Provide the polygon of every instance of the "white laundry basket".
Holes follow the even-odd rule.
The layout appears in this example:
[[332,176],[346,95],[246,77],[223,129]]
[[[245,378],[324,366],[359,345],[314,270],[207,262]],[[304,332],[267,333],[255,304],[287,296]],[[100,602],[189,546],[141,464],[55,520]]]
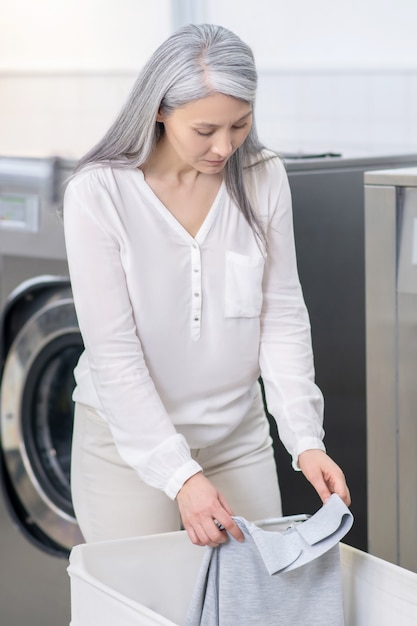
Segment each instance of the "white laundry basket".
[[[72,549],[68,571],[71,581],[71,626],[115,626],[178,626],[183,624],[192,592],[205,549],[191,544],[185,532],[176,532],[122,540],[79,545]],[[341,543],[346,626],[417,626],[417,574],[408,571]]]

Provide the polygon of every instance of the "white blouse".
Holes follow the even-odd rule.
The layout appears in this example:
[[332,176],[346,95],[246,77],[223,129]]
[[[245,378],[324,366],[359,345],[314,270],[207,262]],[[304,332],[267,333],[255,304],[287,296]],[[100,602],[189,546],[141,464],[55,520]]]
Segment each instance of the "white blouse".
[[99,167],[80,172],[67,186],[64,204],[64,224],[72,290],[85,349],[76,368],[74,400],[95,408],[110,425],[119,453],[147,484],[163,490],[173,500],[186,479],[202,469],[191,457],[190,450],[215,444],[234,430],[251,408],[260,375],[263,379],[269,412],[275,417],[283,443],[292,455],[295,469],[300,452],[312,448],[324,449],[322,423],[323,399],[315,383],[309,320],[298,278],[294,243],[290,191],[285,170],[279,158],[272,158],[260,167],[250,169],[247,174],[252,197],[267,233],[267,251],[264,255],[251,229],[222,184],[198,235],[192,237],[153,193],[140,170]]

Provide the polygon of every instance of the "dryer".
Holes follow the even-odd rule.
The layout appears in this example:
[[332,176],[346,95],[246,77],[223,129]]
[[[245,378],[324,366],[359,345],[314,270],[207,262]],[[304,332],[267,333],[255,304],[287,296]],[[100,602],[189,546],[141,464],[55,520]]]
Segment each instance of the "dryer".
[[0,472],[1,486],[0,509],[0,624],[31,624],[35,626],[67,626],[70,620],[70,601],[69,580],[66,572],[68,554],[72,546],[83,541],[73,513],[69,484],[70,447],[72,432],[73,406],[71,397],[74,384],[72,372],[83,347],[77,323],[67,271],[62,223],[59,216],[64,181],[70,172],[71,164],[58,159],[20,159],[0,158],[0,436]]

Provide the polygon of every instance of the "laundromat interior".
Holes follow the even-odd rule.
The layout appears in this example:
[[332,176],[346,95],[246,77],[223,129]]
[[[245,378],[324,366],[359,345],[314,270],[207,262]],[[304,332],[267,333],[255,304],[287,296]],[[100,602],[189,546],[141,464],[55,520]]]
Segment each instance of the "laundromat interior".
[[[326,450],[344,470],[351,493],[354,524],[343,540],[350,547],[417,576],[417,203],[417,5],[414,0],[336,2],[329,0],[286,2],[279,0],[152,0],[58,0],[3,0],[0,15],[0,450],[0,626],[82,626],[71,619],[71,593],[68,560],[72,548],[84,542],[74,515],[70,487],[70,455],[73,418],[73,370],[83,349],[69,279],[62,220],[62,198],[76,162],[103,136],[128,96],[137,75],[154,49],[176,29],[189,23],[218,23],[235,32],[253,48],[258,72],[256,122],[261,142],[282,156],[290,183],[299,276],[310,317],[316,378],[325,402],[324,424]],[[311,485],[292,466],[290,457],[280,441],[273,417],[268,413],[285,516],[316,513],[322,503]],[[378,624],[369,615],[366,622],[347,618],[346,626]],[[397,622],[395,615],[389,623],[406,626],[413,621]]]

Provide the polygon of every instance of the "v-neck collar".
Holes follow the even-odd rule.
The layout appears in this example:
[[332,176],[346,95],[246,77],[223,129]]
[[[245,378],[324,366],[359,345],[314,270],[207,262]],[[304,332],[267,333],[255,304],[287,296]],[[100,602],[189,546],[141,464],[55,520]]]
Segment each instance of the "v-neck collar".
[[144,191],[158,211],[164,218],[181,236],[189,241],[194,241],[200,244],[203,242],[212,226],[218,211],[225,189],[225,180],[222,181],[208,212],[195,236],[191,235],[187,230],[174,216],[165,205],[158,197],[146,181],[143,171],[139,168],[135,168],[134,172],[138,176],[137,180],[139,180]]

